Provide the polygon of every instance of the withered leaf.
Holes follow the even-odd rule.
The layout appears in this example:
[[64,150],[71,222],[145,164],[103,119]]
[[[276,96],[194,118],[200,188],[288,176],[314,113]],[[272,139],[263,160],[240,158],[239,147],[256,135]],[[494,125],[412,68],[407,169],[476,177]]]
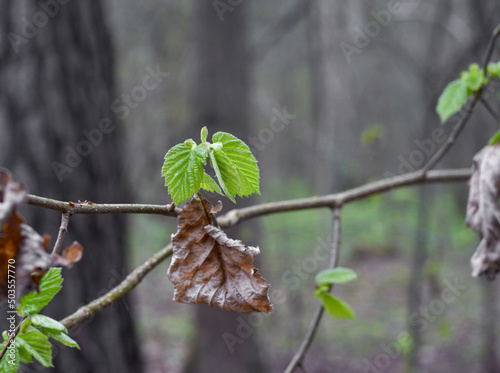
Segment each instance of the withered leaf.
[[466,215],[466,224],[472,228],[478,235],[481,241],[471,259],[472,273],[473,276],[485,275],[489,278],[493,280],[500,269],[500,207],[499,203],[500,191],[500,145],[489,145],[476,154],[473,160],[473,173],[470,180],[470,187]]
[[201,201],[193,199],[183,208],[178,217],[178,231],[172,236],[173,256],[168,275],[175,287],[174,300],[178,302],[194,304],[204,303],[230,311],[247,313],[254,312],[271,313],[272,309],[268,294],[269,285],[254,266],[253,261],[260,251],[257,247],[246,246],[239,240],[230,239],[223,231],[213,226],[212,218],[205,212],[212,211],[206,200]]
[[10,173],[6,170],[0,169],[0,300],[0,306],[8,299],[8,290],[12,288],[15,278],[15,293],[17,301],[24,294],[37,289],[40,278],[52,265],[70,265],[78,260],[81,255],[81,247],[71,246],[65,256],[51,255],[47,252],[49,236],[43,237],[23,221],[16,209],[25,201],[27,194],[27,188],[20,183],[13,180]]

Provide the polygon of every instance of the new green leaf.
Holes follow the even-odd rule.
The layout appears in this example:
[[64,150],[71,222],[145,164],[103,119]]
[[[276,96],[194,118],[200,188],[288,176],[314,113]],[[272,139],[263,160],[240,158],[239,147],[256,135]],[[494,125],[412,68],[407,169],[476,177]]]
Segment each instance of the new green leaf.
[[449,117],[450,117],[459,111],[467,100],[467,88],[464,82],[460,78],[448,84],[439,98],[438,103],[436,108],[441,120],[443,123],[447,121]]
[[487,69],[488,72],[490,76],[495,77],[500,77],[500,60],[499,62],[493,63],[488,64]]
[[475,63],[470,65],[469,70],[462,73],[461,78],[466,87],[470,92],[474,92],[478,90],[482,85],[485,81],[484,71],[480,68],[478,64]]
[[41,315],[36,314],[36,315],[31,316],[31,321],[33,325],[39,328],[43,333],[45,330],[49,330],[54,333],[63,333],[61,332],[67,333],[67,330],[65,326],[59,322],[47,316]]
[[16,337],[16,343],[17,343],[24,348],[37,360],[45,367],[53,367],[52,362],[52,352],[51,345],[47,337],[35,328],[31,328],[28,332],[24,334],[18,334]]
[[489,141],[489,144],[492,145],[493,145],[500,141],[500,130],[496,132]]
[[223,151],[224,150],[215,150],[211,148],[209,152],[211,164],[215,171],[217,178],[222,189],[228,198],[235,203],[235,196],[240,188],[240,182],[239,177],[237,171],[232,163]]
[[223,195],[219,186],[207,173],[203,173],[203,178],[201,184],[201,188],[209,191],[210,192],[215,192],[219,194]]
[[317,274],[316,278],[316,282],[319,286],[327,284],[337,284],[346,283],[354,280],[358,277],[355,272],[348,268],[338,267],[333,269],[321,271],[321,272]]
[[207,154],[207,148],[203,145],[196,145],[191,139],[181,144],[175,146],[169,150],[165,157],[165,161],[162,170],[162,175],[165,179],[165,184],[174,202],[178,204],[187,199],[199,191],[203,177],[203,167],[206,162]]
[[63,280],[61,276],[61,268],[50,268],[42,277],[39,284],[39,292],[32,291],[21,298],[20,305],[17,310],[20,316],[24,316],[36,314],[40,312],[52,299],[61,289]]
[[348,318],[355,319],[355,315],[354,312],[350,306],[330,293],[323,293],[322,296],[322,302],[325,309],[328,313],[334,317],[342,319]]
[[202,143],[206,142],[207,140],[208,130],[206,126],[205,126],[201,129],[200,138]]
[[80,349],[79,344],[67,335],[68,334],[62,333],[52,333],[48,330],[45,334],[49,337],[50,337],[56,340],[66,346],[75,348]]
[[257,161],[246,144],[235,136],[225,132],[218,132],[213,135],[212,140],[214,143],[219,142],[223,145],[221,150],[227,157],[233,165],[238,174],[240,182],[240,189],[236,192],[240,197],[247,196],[253,193],[260,194],[259,185],[259,170],[257,165]]

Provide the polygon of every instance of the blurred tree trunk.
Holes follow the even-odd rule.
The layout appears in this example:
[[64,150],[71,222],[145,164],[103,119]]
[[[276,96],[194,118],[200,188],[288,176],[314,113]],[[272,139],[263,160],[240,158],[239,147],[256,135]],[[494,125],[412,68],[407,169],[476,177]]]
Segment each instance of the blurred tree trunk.
[[[248,55],[247,40],[247,28],[248,6],[245,1],[234,7],[217,9],[212,1],[197,1],[195,5],[195,29],[197,61],[192,100],[192,123],[189,137],[203,126],[207,126],[209,130],[209,140],[215,131],[228,131],[246,142],[250,132],[248,106],[249,101],[251,61]],[[242,319],[245,323],[249,315],[233,313],[202,305],[196,307],[196,333],[190,357],[185,371],[191,373],[234,372],[242,373],[249,372],[265,372],[254,337],[256,332],[251,328],[239,334]],[[241,237],[236,229],[228,230],[229,237],[247,240],[248,237]],[[238,207],[248,204],[248,199],[238,199]],[[226,332],[238,339],[223,339]],[[225,206],[232,203],[225,199]]]
[[[51,1],[43,2],[0,0],[0,164],[8,168],[36,194],[68,201],[123,202],[130,200],[127,185],[122,179],[124,169],[121,146],[122,130],[110,108],[115,96],[114,90],[112,45],[100,1],[85,2]],[[126,275],[125,217],[116,215],[97,215],[93,216],[73,216],[70,220],[68,233],[64,246],[76,239],[85,246],[84,259],[72,269],[63,271],[64,282],[63,289],[54,303],[44,311],[59,320],[83,304],[102,295],[116,285]],[[61,347],[57,342],[54,348],[55,368],[49,371],[72,373],[107,373],[142,372],[140,354],[133,326],[130,301],[129,297],[95,316],[90,321],[69,332],[80,343],[81,351]],[[54,244],[60,222],[60,214],[29,206],[24,212],[28,222],[41,233],[50,233]],[[33,367],[24,367],[22,371],[31,371]]]

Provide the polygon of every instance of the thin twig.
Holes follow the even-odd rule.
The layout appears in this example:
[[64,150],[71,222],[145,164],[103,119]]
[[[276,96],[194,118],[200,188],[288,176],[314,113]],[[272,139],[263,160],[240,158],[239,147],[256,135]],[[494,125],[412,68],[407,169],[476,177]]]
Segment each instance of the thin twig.
[[485,59],[483,65],[483,70],[486,74],[487,69],[487,65],[488,65],[491,59],[495,44],[497,39],[500,35],[500,23],[494,30],[491,37],[489,42]]
[[[306,333],[297,351],[293,357],[285,371],[285,373],[292,373],[296,367],[302,365],[304,357],[314,338],[318,328],[319,324],[324,313],[324,308],[321,301],[320,301],[317,306],[316,310]],[[341,234],[340,207],[335,207],[333,211],[333,227],[332,225],[333,234],[329,264],[328,269],[332,269],[338,266],[339,255],[341,240]],[[330,286],[329,291],[334,287]]]
[[484,98],[485,97],[480,97],[479,99],[480,101],[489,113],[495,120],[497,122],[497,126],[500,122],[500,117]]
[[52,254],[53,255],[57,255],[62,245],[63,240],[66,233],[67,233],[67,229],[71,213],[69,211],[64,213],[63,212],[61,219],[61,224],[59,229],[58,236],[53,249]]
[[423,174],[419,171],[396,176],[365,184],[361,186],[338,193],[320,196],[266,203],[239,209],[233,209],[222,216],[218,218],[219,225],[223,228],[234,226],[244,220],[274,213],[335,206],[368,197],[372,195],[388,191],[400,187],[424,183],[467,181],[471,175],[471,169],[445,169],[443,170],[434,170]]
[[99,204],[88,201],[82,202],[65,202],[29,194],[27,198],[27,203],[31,205],[59,211],[63,213],[69,212],[72,214],[115,214],[119,213],[134,214],[153,214],[176,217],[180,211],[180,209],[175,207],[174,204],[164,205],[142,204]]
[[117,286],[99,298],[78,309],[77,311],[63,319],[61,323],[68,329],[84,322],[93,316],[95,313],[100,311],[109,306],[135,288],[147,274],[165,259],[172,254],[172,245],[168,243],[163,249],[156,253],[135,269]]
[[[442,146],[427,163],[422,168],[420,172],[423,174],[432,169],[442,158],[452,146],[459,135],[469,120],[474,109],[481,96],[484,86],[482,86],[475,94],[473,99],[468,106],[460,120],[448,137],[447,141]],[[491,58],[494,47],[497,39],[500,34],[500,25],[498,25],[493,32],[489,42],[485,59],[483,63],[483,71],[486,72],[487,66]]]

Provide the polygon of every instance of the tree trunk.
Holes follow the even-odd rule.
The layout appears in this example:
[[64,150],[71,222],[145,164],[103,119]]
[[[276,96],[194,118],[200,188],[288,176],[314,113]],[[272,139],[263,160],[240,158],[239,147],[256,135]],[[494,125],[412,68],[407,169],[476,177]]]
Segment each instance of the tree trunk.
[[[195,6],[196,10],[196,40],[197,62],[192,100],[193,120],[190,131],[198,130],[205,125],[209,128],[209,140],[215,131],[228,131],[247,143],[249,132],[248,104],[249,100],[250,65],[247,46],[247,3],[243,3],[226,11],[216,9],[212,1],[198,1]],[[241,332],[241,320],[247,321],[248,315],[232,313],[202,305],[196,308],[197,333],[189,361],[184,371],[191,373],[232,372],[244,373],[249,372],[265,372],[258,351],[253,328]],[[238,238],[237,229],[228,230],[229,237]],[[248,199],[237,199],[239,207],[248,203]],[[231,203],[226,199],[225,206]]]
[[[116,120],[110,106],[115,97],[113,73],[113,57],[110,36],[100,1],[85,2],[53,1],[43,2],[0,0],[0,134],[0,164],[8,168],[36,194],[68,201],[125,202],[130,200],[123,174],[124,168],[121,149],[122,127]],[[116,215],[96,215],[92,216],[72,216],[65,245],[76,239],[85,247],[84,258],[72,269],[63,271],[64,285],[53,304],[43,311],[55,318],[60,319],[73,312],[80,306],[102,295],[117,284],[126,275],[125,217]],[[80,343],[81,351],[64,347],[54,342],[55,372],[94,373],[142,372],[140,354],[132,322],[131,303],[127,298],[95,316],[90,321],[69,332]],[[60,222],[60,214],[28,206],[24,212],[29,224],[42,234],[50,233],[54,244]],[[23,367],[24,371],[31,371],[32,367]]]

